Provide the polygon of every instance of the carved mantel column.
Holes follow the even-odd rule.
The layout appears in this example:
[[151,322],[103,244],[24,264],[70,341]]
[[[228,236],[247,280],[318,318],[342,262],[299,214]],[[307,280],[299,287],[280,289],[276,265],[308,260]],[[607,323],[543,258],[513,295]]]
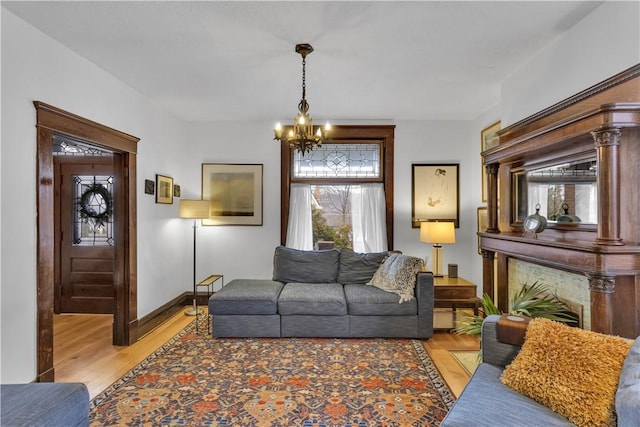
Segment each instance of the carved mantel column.
[[615,277],[602,275],[587,274],[590,292],[591,306],[591,330],[606,334],[614,334],[614,320],[615,314],[613,300],[613,294],[615,291]]
[[494,266],[495,252],[482,249],[481,251],[483,267],[483,294],[486,294],[490,296],[493,301],[494,298],[494,285],[495,281],[494,272]]
[[487,211],[487,232],[492,233],[499,233],[498,222],[498,175],[499,163],[493,163],[485,166],[487,177],[488,208]]
[[598,235],[594,242],[595,245],[614,246],[624,245],[620,235],[620,187],[619,152],[621,129],[612,128],[591,132],[596,148],[598,173],[597,188],[599,201],[598,206]]

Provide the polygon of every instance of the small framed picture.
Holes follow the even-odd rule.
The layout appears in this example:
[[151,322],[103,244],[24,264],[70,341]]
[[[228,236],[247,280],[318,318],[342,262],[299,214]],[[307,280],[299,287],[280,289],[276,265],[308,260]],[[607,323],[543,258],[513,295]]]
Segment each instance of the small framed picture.
[[145,194],[154,195],[155,193],[155,184],[153,180],[145,179],[145,186],[144,190]]
[[[485,232],[488,226],[487,213],[487,207],[483,206],[477,208],[477,233]],[[480,236],[478,236],[478,254],[481,254],[481,243]]]
[[177,184],[173,186],[173,193],[174,197],[181,197],[181,189],[180,185],[177,185]]
[[[485,151],[498,145],[498,140],[497,133],[501,127],[501,121],[498,121],[485,128],[481,132],[481,152]],[[487,202],[488,195],[487,186],[487,180],[485,166],[481,164],[482,202]]]
[[156,203],[165,204],[173,204],[173,178],[157,174],[156,175],[156,189],[157,187],[156,196]]

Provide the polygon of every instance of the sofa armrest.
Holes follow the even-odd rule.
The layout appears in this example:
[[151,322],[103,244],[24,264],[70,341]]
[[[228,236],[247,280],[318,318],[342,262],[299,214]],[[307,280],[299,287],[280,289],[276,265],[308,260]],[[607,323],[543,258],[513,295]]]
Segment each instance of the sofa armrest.
[[498,340],[498,322],[501,316],[497,315],[490,315],[485,318],[483,322],[481,334],[481,352],[483,362],[491,364],[503,368],[511,363],[520,350],[521,346],[503,343]]
[[430,338],[433,334],[434,299],[434,280],[432,272],[418,272],[417,275],[415,291],[418,308],[418,338],[423,339]]

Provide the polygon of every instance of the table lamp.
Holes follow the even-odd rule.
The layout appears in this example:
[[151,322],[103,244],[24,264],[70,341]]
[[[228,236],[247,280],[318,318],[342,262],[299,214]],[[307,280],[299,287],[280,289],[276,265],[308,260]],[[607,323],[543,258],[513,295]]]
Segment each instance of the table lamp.
[[455,243],[455,231],[453,222],[421,222],[420,231],[420,242],[433,243],[432,256],[432,269],[434,277],[442,277],[442,244],[451,244]]
[[191,316],[197,316],[197,315],[201,309],[197,309],[196,294],[196,240],[197,220],[209,218],[210,214],[210,200],[195,200],[181,199],[179,202],[179,218],[193,219],[193,299],[193,307],[186,310],[184,314]]

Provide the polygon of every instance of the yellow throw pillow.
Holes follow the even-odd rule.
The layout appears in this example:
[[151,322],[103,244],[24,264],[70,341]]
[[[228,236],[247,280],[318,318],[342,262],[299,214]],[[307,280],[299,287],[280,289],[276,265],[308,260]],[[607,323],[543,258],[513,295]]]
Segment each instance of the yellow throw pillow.
[[616,426],[615,404],[614,400],[619,377],[625,357],[633,342],[620,337],[601,334],[567,326],[561,323],[541,318],[537,318],[531,321],[527,329],[523,346],[514,360],[504,371],[501,379],[504,384],[544,405],[579,426]]

